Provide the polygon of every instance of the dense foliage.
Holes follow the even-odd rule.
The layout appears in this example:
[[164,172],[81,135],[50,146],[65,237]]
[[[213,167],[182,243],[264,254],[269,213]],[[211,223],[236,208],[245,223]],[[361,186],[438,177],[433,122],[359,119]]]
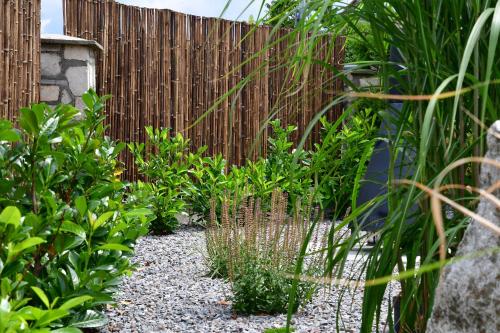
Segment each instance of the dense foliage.
[[378,125],[376,110],[367,108],[359,110],[354,109],[340,130],[337,127],[335,123],[330,123],[324,118],[319,119],[323,127],[321,142],[317,143],[311,158],[311,167],[309,171],[314,173],[315,183],[315,193],[317,202],[321,205],[324,210],[330,211],[335,219],[343,216],[349,207],[355,204],[359,188],[358,181],[365,173],[367,164],[373,151]]
[[304,150],[294,151],[294,144],[290,138],[293,133],[297,131],[297,127],[293,125],[289,125],[284,128],[281,127],[281,121],[278,119],[270,122],[273,133],[268,139],[268,152],[266,162],[266,170],[264,178],[276,185],[271,190],[278,186],[283,191],[287,193],[291,203],[296,201],[299,197],[301,198],[307,196],[313,183],[309,173],[310,159],[310,153]]
[[373,45],[374,41],[374,37],[369,24],[361,21],[356,23],[353,27],[347,27],[342,33],[346,38],[344,53],[345,51],[345,56],[344,63],[354,63],[360,61],[373,61],[377,60],[377,54],[370,45]]
[[[273,0],[266,4],[267,11],[266,16],[266,23],[285,28],[294,28],[304,23],[304,16],[311,15],[311,10],[307,8],[310,6],[310,0]],[[325,6],[324,11],[321,18],[321,22],[329,23],[333,20],[336,20],[337,11],[334,6]],[[323,26],[326,30],[329,26],[324,24]]]
[[0,277],[1,281],[0,332],[36,331],[40,332],[66,327],[60,332],[78,332],[80,328],[99,327],[107,320],[100,312],[103,306],[113,302],[112,296],[122,276],[133,268],[128,260],[136,239],[147,232],[149,211],[145,208],[132,206],[126,199],[126,185],[117,178],[120,172],[117,156],[124,147],[104,136],[103,113],[105,98],[100,98],[91,90],[82,97],[86,106],[83,114],[70,105],[60,105],[53,109],[44,104],[36,104],[20,110],[19,129],[15,129],[9,121],[0,121],[0,234]]
[[280,119],[270,121],[271,134],[268,139],[268,152],[266,158],[259,158],[255,161],[249,160],[242,166],[228,166],[226,161],[220,154],[213,157],[203,155],[207,147],[202,147],[193,153],[189,153],[189,141],[179,133],[172,137],[167,129],[160,130],[147,127],[148,140],[145,144],[137,143],[128,145],[134,154],[140,173],[149,181],[144,183],[140,181],[135,184],[132,198],[144,203],[151,203],[158,219],[151,224],[152,231],[158,233],[171,233],[178,227],[177,215],[183,212],[188,212],[196,223],[204,226],[209,219],[212,202],[216,205],[215,213],[220,219],[222,200],[235,200],[237,205],[244,196],[251,196],[262,200],[262,205],[267,205],[274,190],[279,189],[287,194],[289,201],[289,210],[293,209],[293,205],[299,198],[306,200],[310,197],[314,197],[314,202],[323,208],[332,211],[335,217],[341,216],[350,205],[353,198],[359,189],[355,185],[355,180],[363,174],[367,162],[371,154],[378,122],[376,110],[369,109],[362,103],[354,103],[347,112],[351,115],[344,120],[344,125],[339,129],[338,123],[330,123],[324,118],[320,119],[323,126],[321,142],[316,143],[313,150],[296,150],[291,138],[298,128],[292,125],[282,126]]
[[[283,267],[275,267],[270,263],[249,254],[241,262],[241,264],[235,272],[232,280],[233,302],[233,310],[239,313],[246,314],[273,314],[286,313],[288,309],[290,293],[292,286],[293,278],[287,275],[293,274],[293,265],[288,266],[288,271],[283,270]],[[295,303],[292,311],[296,312],[301,304],[306,301],[308,292],[311,292],[311,284],[304,282],[300,282],[296,297],[299,301]]]
[[[304,25],[312,22],[317,23],[312,18],[316,18],[320,23],[321,28],[325,31],[344,36],[346,39],[344,47],[344,63],[353,63],[362,61],[366,62],[375,61],[379,59],[377,52],[372,46],[375,41],[370,24],[362,20],[347,22],[344,21],[339,14],[339,9],[346,4],[335,4],[335,1],[325,2],[323,6],[319,6],[317,0],[313,1],[309,0],[274,0],[267,4],[266,3],[267,11],[265,19],[265,23],[284,28],[289,28],[304,29]],[[304,16],[310,16],[305,21]]]
[[[207,240],[207,264],[211,277],[230,279],[233,292],[233,307],[235,311],[248,314],[263,313],[283,313],[288,309],[290,292],[294,287],[297,294],[297,302],[292,305],[294,313],[314,289],[310,283],[300,282],[295,288],[292,278],[300,246],[305,240],[308,227],[303,224],[299,228],[300,222],[309,220],[301,214],[315,206],[320,206],[323,210],[330,209],[334,218],[338,218],[345,213],[359,190],[359,180],[363,175],[372,152],[379,123],[377,113],[379,109],[366,108],[367,103],[356,103],[351,105],[343,117],[334,123],[329,123],[324,116],[321,120],[323,126],[321,139],[311,151],[297,150],[290,138],[297,129],[293,124],[283,127],[280,120],[270,121],[272,131],[268,139],[268,158],[260,158],[255,161],[248,160],[244,166],[232,166],[228,173],[225,160],[219,155],[215,157],[198,157],[192,170],[192,191],[189,201],[191,210],[203,220],[210,221],[206,230]],[[307,270],[308,274],[319,271],[324,263],[315,262],[318,266],[310,266]],[[276,203],[276,193],[283,193],[284,202]],[[294,239],[283,242],[281,238],[296,235]],[[382,107],[383,103],[372,103],[374,107]],[[275,260],[277,256],[283,256],[288,260]]]
[[237,184],[238,180],[232,173],[226,175],[226,161],[220,154],[213,157],[199,157],[194,163],[194,167],[191,171],[193,182],[192,191],[189,200],[191,212],[195,214],[194,218],[201,224],[208,220],[210,213],[211,201],[215,200],[217,209],[217,216],[220,216],[220,209],[224,193],[231,190]]
[[190,171],[193,167],[193,163],[199,159],[205,148],[193,153],[189,153],[189,140],[184,138],[180,133],[171,137],[169,129],[155,129],[146,126],[147,139],[146,143],[133,143],[128,145],[133,154],[140,173],[147,178],[148,183],[139,183],[137,188],[143,201],[152,203],[156,218],[151,224],[151,231],[160,234],[173,232],[178,226],[177,215],[185,210],[186,200],[190,194],[191,186]]
[[291,199],[306,196],[311,191],[312,179],[308,174],[309,152],[303,151],[299,156],[293,153],[293,144],[290,140],[290,135],[298,129],[294,125],[282,128],[279,119],[271,122],[273,132],[268,141],[269,152],[267,159],[260,158],[255,161],[248,160],[244,166],[228,166],[221,154],[213,157],[202,155],[208,149],[204,146],[194,152],[189,152],[190,142],[179,133],[172,137],[168,129],[160,129],[146,128],[147,142],[129,144],[139,171],[147,181],[135,184],[132,198],[138,202],[151,203],[157,219],[151,224],[151,230],[156,233],[172,233],[178,226],[177,215],[183,212],[192,213],[194,221],[202,225],[209,220],[212,199],[216,202],[216,214],[220,217],[223,198],[233,197],[234,193],[240,193],[239,198],[244,195],[251,195],[256,198],[269,199],[273,190],[279,188],[288,194]]
[[[408,332],[425,332],[427,320],[431,314],[435,289],[439,280],[438,267],[442,266],[446,256],[453,255],[469,219],[458,213],[446,217],[439,200],[430,200],[426,192],[428,188],[448,188],[442,193],[453,201],[473,211],[477,202],[470,193],[455,188],[476,188],[479,184],[479,164],[466,158],[485,156],[485,130],[498,118],[497,103],[499,97],[492,80],[498,76],[499,61],[498,52],[500,6],[498,1],[478,0],[455,0],[451,6],[449,1],[439,0],[400,1],[396,0],[368,0],[347,2],[335,0],[308,0],[302,16],[289,32],[289,41],[304,41],[298,51],[290,49],[293,54],[286,65],[297,80],[302,80],[309,74],[309,67],[319,62],[313,56],[318,37],[326,33],[343,33],[348,26],[352,40],[363,41],[363,58],[354,60],[377,66],[381,84],[374,98],[388,99],[392,103],[380,115],[389,130],[381,139],[388,145],[388,160],[386,191],[361,207],[357,207],[343,222],[353,222],[379,205],[387,206],[385,226],[378,232],[380,239],[369,254],[363,279],[381,281],[364,289],[362,324],[361,332],[371,332],[381,321],[397,324],[388,328]],[[366,240],[356,227],[349,242],[337,243],[333,239],[325,250],[331,253],[324,273],[342,278],[348,252]],[[397,318],[389,310],[387,319],[382,317],[388,282],[379,279],[391,276],[396,268],[401,274],[401,292]],[[283,10],[271,12],[263,21],[278,27],[284,26],[290,16],[297,13],[290,0],[275,0],[272,5]],[[339,71],[325,64],[325,70],[332,70],[355,90],[360,90],[349,81],[346,71]],[[389,95],[395,92],[405,95],[402,99]],[[345,98],[337,98],[331,105],[344,102]],[[274,45],[270,44],[260,52],[264,53]],[[339,230],[335,226],[331,231],[332,235]],[[357,178],[355,184],[360,185],[362,178]],[[360,23],[367,26],[356,30]],[[388,60],[388,46],[392,57]],[[441,93],[455,91],[452,95]]]

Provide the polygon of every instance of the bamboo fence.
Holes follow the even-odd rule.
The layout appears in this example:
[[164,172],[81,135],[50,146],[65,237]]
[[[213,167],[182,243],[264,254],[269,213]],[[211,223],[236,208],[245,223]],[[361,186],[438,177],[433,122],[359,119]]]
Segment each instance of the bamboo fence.
[[[269,129],[265,124],[270,115],[281,118],[283,124],[296,124],[299,128],[293,140],[299,140],[313,116],[342,91],[342,82],[334,77],[333,71],[317,65],[311,67],[307,81],[295,83],[289,67],[285,66],[299,41],[298,37],[290,38],[290,31],[280,30],[270,38],[272,28],[225,20],[188,15],[164,9],[154,9],[123,5],[110,0],[64,0],[65,34],[95,40],[105,48],[98,60],[97,81],[99,93],[114,95],[107,107],[107,120],[112,138],[128,142],[134,141],[145,142],[145,125],[171,128],[173,133],[180,132],[190,138],[194,147],[208,146],[207,155],[221,153],[232,164],[242,164],[247,159],[266,154],[266,143]],[[338,68],[343,60],[343,39],[326,36],[317,39],[316,58]],[[123,157],[129,180],[136,177],[132,156],[126,152]],[[327,114],[330,119],[336,119],[342,111],[342,106],[335,106]],[[318,125],[309,140],[313,143],[318,137]],[[235,89],[243,79],[246,83],[242,89]],[[270,39],[273,47],[264,47]]]
[[0,0],[0,118],[15,121],[17,117],[19,108],[26,106],[38,100],[39,96],[40,68],[40,0]]

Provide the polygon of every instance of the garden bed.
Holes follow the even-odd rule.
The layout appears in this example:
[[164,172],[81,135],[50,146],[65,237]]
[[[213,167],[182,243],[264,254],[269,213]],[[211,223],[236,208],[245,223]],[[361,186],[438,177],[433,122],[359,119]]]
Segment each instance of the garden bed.
[[[231,309],[231,286],[223,280],[209,278],[204,260],[205,246],[205,232],[201,229],[184,225],[177,233],[166,236],[148,236],[138,240],[134,259],[137,269],[130,277],[126,277],[117,296],[117,306],[108,308],[109,323],[101,332],[262,332],[267,328],[284,327],[286,320],[286,315],[270,316],[266,315],[252,316],[236,316]],[[340,291],[333,288],[320,290],[310,303],[294,316],[293,325],[297,332],[335,332],[337,303]],[[358,332],[361,324],[361,315],[362,289],[357,289],[344,293],[341,308],[340,332]],[[348,262],[351,267],[345,271],[352,277],[359,275],[359,269],[364,255],[352,253]],[[393,287],[389,287],[386,301],[397,293]]]

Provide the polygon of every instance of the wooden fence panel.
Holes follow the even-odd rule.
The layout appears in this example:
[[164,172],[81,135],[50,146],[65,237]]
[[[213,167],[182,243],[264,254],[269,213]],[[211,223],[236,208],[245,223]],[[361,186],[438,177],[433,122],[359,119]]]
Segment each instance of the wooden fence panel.
[[[110,0],[64,0],[65,34],[95,40],[105,48],[98,60],[97,81],[99,94],[112,94],[114,98],[108,103],[106,120],[112,137],[127,142],[145,140],[144,126],[167,127],[190,138],[194,147],[208,146],[207,154],[222,154],[232,164],[242,164],[247,159],[266,154],[266,145],[269,129],[266,122],[270,116],[279,117],[284,124],[296,124],[299,129],[293,139],[298,142],[313,116],[340,93],[342,85],[332,72],[317,65],[312,66],[306,79],[295,80],[287,63],[300,41],[298,36],[290,37],[290,30],[281,30],[271,38],[271,27],[256,27],[245,23],[188,15],[164,9],[154,9],[123,5]],[[320,37],[315,50],[317,58],[339,68],[343,58],[342,38]],[[127,177],[133,179],[137,176],[130,153],[125,153],[123,157],[127,170]],[[341,114],[343,106],[337,106],[326,112],[331,121]],[[247,81],[244,89],[222,98],[243,80]],[[319,138],[319,125],[308,138],[308,145]],[[272,39],[272,48],[264,47]],[[206,113],[215,104],[213,111]]]
[[27,106],[33,102],[37,102],[39,98],[40,68],[40,0],[1,0],[0,5],[0,118],[5,118],[13,121],[17,119],[19,107]]

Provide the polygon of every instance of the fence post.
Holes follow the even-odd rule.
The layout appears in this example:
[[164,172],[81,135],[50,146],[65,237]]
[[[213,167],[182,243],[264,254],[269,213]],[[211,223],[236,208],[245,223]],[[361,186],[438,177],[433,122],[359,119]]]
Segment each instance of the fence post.
[[0,1],[0,117],[15,121],[17,117],[19,108],[26,106],[33,102],[37,102],[39,97],[40,65],[40,0],[13,0],[9,1]]

